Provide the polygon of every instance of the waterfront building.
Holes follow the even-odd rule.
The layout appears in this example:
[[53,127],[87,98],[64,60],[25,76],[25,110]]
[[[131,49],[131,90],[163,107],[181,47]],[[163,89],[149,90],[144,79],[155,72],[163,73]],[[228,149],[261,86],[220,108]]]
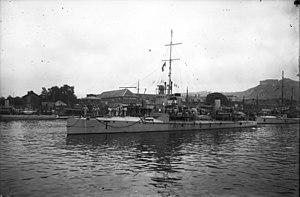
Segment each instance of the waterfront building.
[[158,95],[154,94],[136,94],[137,98],[137,105],[140,105],[146,108],[151,108],[153,109],[155,107],[156,103],[156,96]]
[[206,98],[206,103],[210,104],[214,104],[215,102],[215,100],[220,100],[221,105],[228,106],[229,104],[228,98],[224,95],[220,93],[216,92],[214,93],[208,94]]
[[80,98],[80,102],[81,106],[87,105],[94,106],[100,106],[102,105],[100,97],[95,94],[87,94],[87,96],[81,99]]
[[67,104],[60,100],[59,100],[55,102],[55,107],[66,107],[67,105]]
[[22,97],[24,107],[31,110],[40,110],[41,106],[41,100],[40,96],[36,94],[36,93],[32,91],[28,91],[28,93]]
[[52,113],[55,108],[55,102],[42,102],[41,105],[41,113],[44,114],[52,114]]
[[234,102],[238,101],[238,100],[237,96],[233,95],[226,95],[227,98],[229,102]]
[[106,105],[110,107],[120,106],[121,105],[125,105],[136,104],[137,102],[137,96],[129,90],[127,89],[122,89],[118,90],[115,90],[102,92],[98,97],[100,98],[102,104]]

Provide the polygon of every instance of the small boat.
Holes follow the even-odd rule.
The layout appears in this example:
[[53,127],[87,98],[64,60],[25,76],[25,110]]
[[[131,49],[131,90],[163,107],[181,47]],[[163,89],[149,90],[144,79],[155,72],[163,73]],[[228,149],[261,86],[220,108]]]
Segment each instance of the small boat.
[[258,116],[256,120],[257,120],[257,124],[299,124],[299,118],[289,118],[286,116]]
[[60,119],[65,120],[71,118],[79,118],[82,116],[75,116],[77,115],[71,116],[62,116],[58,115],[57,114],[56,119]]
[[24,109],[23,114],[28,115],[32,115],[37,113],[37,111],[31,110],[25,110]]

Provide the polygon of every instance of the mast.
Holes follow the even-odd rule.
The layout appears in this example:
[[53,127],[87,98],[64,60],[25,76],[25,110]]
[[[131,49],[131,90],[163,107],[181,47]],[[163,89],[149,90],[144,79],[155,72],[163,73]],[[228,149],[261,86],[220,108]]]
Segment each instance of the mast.
[[187,107],[189,108],[189,99],[188,90],[188,86],[187,88],[187,92],[186,95],[187,93],[186,98]]
[[171,37],[170,44],[166,44],[165,46],[169,46],[170,48],[170,52],[169,59],[165,60],[162,61],[168,61],[169,63],[169,73],[168,75],[169,79],[168,90],[167,94],[169,95],[172,94],[172,85],[173,87],[171,75],[172,73],[172,61],[175,60],[179,60],[179,58],[173,59],[172,58],[172,46],[181,44],[183,43],[174,43],[172,42],[173,34],[173,30],[171,30]]
[[282,71],[282,86],[281,90],[282,88],[281,93],[281,102],[283,106],[284,102],[284,71]]
[[292,87],[291,91],[292,95],[291,93],[291,99],[290,106],[293,106],[293,87]]
[[258,115],[259,107],[258,94],[257,93],[256,100],[256,105],[257,113]]
[[[298,58],[298,72],[297,76],[299,77],[298,82],[298,109],[300,108],[300,35],[298,34],[299,35],[298,42],[299,49]],[[298,9],[297,8],[299,16],[298,18],[299,28],[297,29],[300,29],[300,5],[299,7],[300,3],[300,0],[295,0],[294,3]],[[300,111],[299,109],[298,112],[298,117],[300,117]],[[297,136],[299,139],[299,133],[298,131]],[[300,118],[299,119],[299,125],[300,123]]]

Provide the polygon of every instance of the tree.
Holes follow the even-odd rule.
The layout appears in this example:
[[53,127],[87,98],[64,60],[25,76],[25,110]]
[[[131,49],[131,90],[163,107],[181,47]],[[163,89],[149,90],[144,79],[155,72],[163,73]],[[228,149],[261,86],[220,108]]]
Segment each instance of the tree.
[[0,97],[0,106],[4,106],[5,101],[5,97]]
[[17,96],[18,97],[13,98],[13,103],[16,108],[16,106],[21,107],[23,104],[23,99],[22,98]]
[[61,94],[61,100],[64,102],[69,106],[72,104],[70,103],[74,104],[75,103],[77,99],[74,93],[74,86],[72,86],[64,85],[64,86],[60,88]]
[[48,90],[44,87],[42,87],[42,91],[40,96],[41,96],[43,102],[48,102]]
[[59,95],[59,88],[56,86],[54,86],[48,89],[48,101],[56,102],[56,101],[60,100]]
[[10,95],[9,95],[6,100],[10,101],[9,102],[9,105],[13,105],[13,97]]
[[65,103],[69,106],[71,106],[75,104],[77,100],[77,98],[75,94],[74,93],[74,86],[65,85],[61,87],[54,86],[50,88],[48,88],[48,90],[44,87],[43,86],[41,94],[40,96],[42,97],[42,101],[55,102],[59,100],[63,101]]

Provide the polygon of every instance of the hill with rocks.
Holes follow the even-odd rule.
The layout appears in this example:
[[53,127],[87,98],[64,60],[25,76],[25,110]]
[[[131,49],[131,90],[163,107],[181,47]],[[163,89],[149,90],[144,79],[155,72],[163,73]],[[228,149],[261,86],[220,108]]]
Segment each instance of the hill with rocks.
[[[273,79],[268,79],[260,81],[259,85],[256,86],[248,89],[244,91],[236,92],[220,92],[223,94],[229,96],[227,95],[235,96],[236,100],[240,100],[240,102],[243,98],[246,99],[257,99],[261,100],[274,99],[279,99],[279,101],[282,97],[282,78],[281,80]],[[286,100],[290,100],[292,99],[298,101],[299,99],[299,84],[298,82],[288,78],[284,78],[283,81],[283,98]],[[189,94],[190,96],[199,95],[202,97],[206,97],[210,92],[206,91],[202,91],[200,92],[190,92]],[[182,93],[182,97],[186,95],[186,93]]]
[[243,97],[246,99],[255,99],[257,98],[261,100],[272,99],[281,99],[282,97],[282,89],[283,91],[283,97],[285,100],[288,99],[299,100],[299,96],[298,98],[299,92],[299,83],[296,81],[292,80],[288,78],[284,78],[283,81],[283,88],[282,85],[282,80],[270,79],[260,81],[260,84],[255,87],[249,89],[241,92],[237,92],[223,93],[226,95],[231,95],[235,96],[239,99],[243,99]]

